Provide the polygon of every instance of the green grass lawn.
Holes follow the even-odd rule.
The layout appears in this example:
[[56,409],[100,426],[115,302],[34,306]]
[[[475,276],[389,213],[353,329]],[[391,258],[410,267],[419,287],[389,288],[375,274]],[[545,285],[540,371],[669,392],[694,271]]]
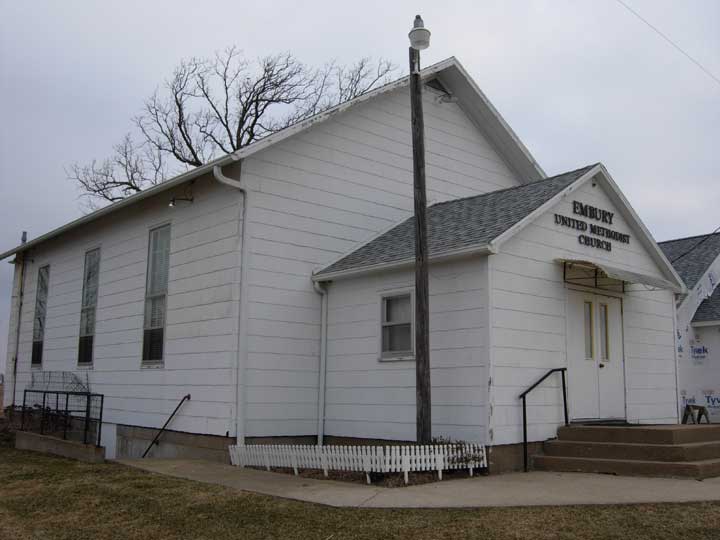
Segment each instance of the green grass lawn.
[[465,510],[420,509],[416,510],[338,509],[231,490],[226,488],[151,474],[117,464],[93,465],[0,447],[0,539],[8,539],[210,539],[282,539],[307,538],[324,540],[409,538],[414,540],[448,538],[509,539],[656,539],[661,538],[720,539],[720,503],[610,506],[509,508]]

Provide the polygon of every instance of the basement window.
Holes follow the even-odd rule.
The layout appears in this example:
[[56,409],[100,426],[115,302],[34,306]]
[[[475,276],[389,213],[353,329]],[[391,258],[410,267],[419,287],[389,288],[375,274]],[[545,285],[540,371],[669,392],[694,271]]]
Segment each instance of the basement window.
[[170,226],[166,225],[150,231],[144,323],[143,350],[143,363],[153,365],[161,365],[164,357],[164,333],[166,322],[167,293],[170,249]]
[[401,295],[383,296],[381,308],[382,313],[381,322],[381,358],[386,359],[397,359],[412,356],[413,352],[412,296],[409,292]]
[[48,264],[39,269],[36,291],[35,308],[33,330],[33,340],[31,362],[31,366],[38,368],[42,366],[44,339],[45,324],[49,286],[49,274],[50,268]]

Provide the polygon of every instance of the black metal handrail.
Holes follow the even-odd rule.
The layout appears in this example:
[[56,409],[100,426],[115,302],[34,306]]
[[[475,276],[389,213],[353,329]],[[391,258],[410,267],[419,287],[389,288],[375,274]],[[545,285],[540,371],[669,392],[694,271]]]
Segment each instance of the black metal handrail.
[[524,463],[524,471],[528,473],[528,451],[527,428],[527,411],[526,398],[528,394],[538,386],[553,373],[560,372],[562,379],[563,400],[565,425],[569,425],[567,401],[566,376],[567,368],[564,367],[560,368],[554,368],[545,373],[542,377],[526,390],[518,396],[522,400],[523,414],[523,441]]
[[187,394],[182,398],[176,407],[163,426],[158,432],[150,444],[146,449],[141,458],[145,458],[148,453],[154,444],[158,444],[157,442],[160,436],[165,430],[167,426],[173,418],[179,409],[185,401],[191,399],[191,395]]

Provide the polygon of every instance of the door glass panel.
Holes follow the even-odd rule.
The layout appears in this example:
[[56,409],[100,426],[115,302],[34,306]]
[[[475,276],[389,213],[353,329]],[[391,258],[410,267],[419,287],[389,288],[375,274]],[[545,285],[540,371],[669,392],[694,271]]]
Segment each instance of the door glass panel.
[[585,345],[585,359],[593,359],[594,357],[593,345],[594,341],[593,306],[593,302],[586,301],[584,304],[584,323]]
[[601,359],[606,362],[609,358],[609,340],[608,317],[608,304],[600,304],[599,307],[600,340],[601,354]]

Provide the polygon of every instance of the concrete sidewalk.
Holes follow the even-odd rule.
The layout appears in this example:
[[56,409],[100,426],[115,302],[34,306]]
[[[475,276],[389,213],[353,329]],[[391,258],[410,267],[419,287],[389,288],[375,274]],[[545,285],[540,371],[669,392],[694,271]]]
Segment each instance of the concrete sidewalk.
[[239,468],[208,461],[176,459],[123,459],[119,463],[152,472],[274,496],[339,507],[407,508],[420,507],[470,507],[611,504],[706,501],[720,500],[720,478],[703,480],[626,477],[595,474],[542,472],[520,473],[452,480],[400,488],[385,488],[344,482],[303,478],[287,474]]

